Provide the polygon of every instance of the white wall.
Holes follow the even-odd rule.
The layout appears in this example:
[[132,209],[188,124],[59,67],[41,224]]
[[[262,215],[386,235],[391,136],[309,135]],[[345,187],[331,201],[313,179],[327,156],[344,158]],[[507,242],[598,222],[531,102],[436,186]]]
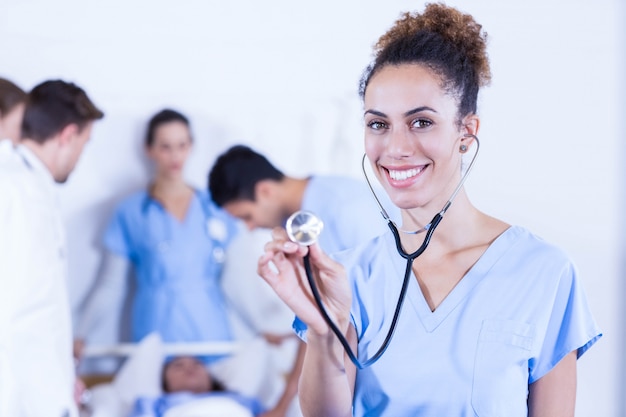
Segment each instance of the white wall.
[[[339,1],[319,0],[312,2],[243,0],[238,2],[189,0],[170,1],[0,0],[0,74],[28,88],[45,79],[58,77],[79,83],[106,112],[70,181],[61,188],[70,244],[71,291],[75,305],[80,301],[96,272],[99,257],[98,237],[114,203],[130,191],[143,186],[149,176],[142,152],[141,139],[146,118],[165,105],[180,109],[191,117],[197,143],[187,174],[191,183],[204,187],[206,174],[215,156],[234,142],[246,142],[266,153],[289,174],[302,175],[315,171],[358,175],[361,150],[360,104],[356,94],[357,80],[370,58],[370,46],[402,11],[421,7],[421,3],[396,0]],[[621,0],[529,0],[522,2],[453,0],[448,2],[475,15],[489,33],[493,81],[480,98],[482,154],[467,186],[474,202],[481,208],[512,223],[522,224],[566,249],[578,264],[593,311],[606,336],[579,361],[579,391],[577,416],[626,416],[623,394],[626,366],[621,353],[624,347],[624,255],[626,224],[620,214],[626,206],[625,179],[624,110],[625,10]]]

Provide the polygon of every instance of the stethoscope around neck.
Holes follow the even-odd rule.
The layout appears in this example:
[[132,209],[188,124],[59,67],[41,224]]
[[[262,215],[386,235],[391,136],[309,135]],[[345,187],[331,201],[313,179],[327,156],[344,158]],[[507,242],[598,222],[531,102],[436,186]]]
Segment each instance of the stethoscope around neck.
[[[212,245],[211,255],[214,261],[218,264],[223,264],[225,260],[224,240],[227,234],[226,227],[211,213],[209,201],[198,189],[193,188],[194,199],[197,199],[203,214],[205,235]],[[171,251],[174,238],[174,232],[172,222],[167,218],[165,204],[154,196],[150,186],[147,191],[141,206],[141,212],[143,216],[149,216],[150,205],[156,205],[160,211],[163,237],[158,241],[157,250],[163,254]]]
[[[324,319],[342,345],[349,358],[358,369],[362,369],[371,365],[377,361],[386,350],[393,336],[406,295],[410,279],[413,261],[425,251],[429,244],[434,231],[439,224],[463,185],[473,166],[479,151],[480,145],[478,138],[474,135],[468,133],[464,138],[473,138],[476,143],[476,149],[468,166],[451,196],[441,209],[427,225],[416,231],[401,231],[408,234],[417,234],[425,232],[425,237],[420,247],[412,253],[406,252],[402,245],[399,229],[392,220],[382,205],[368,177],[365,167],[366,154],[362,159],[362,170],[369,188],[380,209],[381,214],[386,221],[393,234],[399,255],[407,261],[403,282],[390,327],[380,347],[372,357],[363,362],[359,361],[345,337],[330,317],[324,306],[318,289],[313,277],[309,252],[305,255],[303,260],[306,274],[314,299]],[[289,238],[293,241],[306,246],[312,245],[317,239],[323,227],[323,222],[312,213],[307,211],[298,211],[289,218],[286,224],[286,228]],[[465,153],[468,148],[462,144],[461,153]]]

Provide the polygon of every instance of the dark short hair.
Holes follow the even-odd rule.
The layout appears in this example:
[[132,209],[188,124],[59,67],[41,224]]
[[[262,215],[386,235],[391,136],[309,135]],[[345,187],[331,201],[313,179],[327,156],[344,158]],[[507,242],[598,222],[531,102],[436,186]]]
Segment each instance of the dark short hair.
[[3,116],[9,113],[14,108],[18,105],[26,102],[27,97],[27,93],[11,81],[4,78],[0,78],[0,115]]
[[208,185],[209,191],[215,203],[220,207],[230,202],[241,200],[255,201],[255,187],[258,182],[264,180],[273,180],[280,181],[286,176],[270,163],[267,158],[244,145],[235,145],[219,156],[213,166],[209,174]]
[[[164,363],[161,369],[161,388],[163,392],[168,393],[172,393],[171,389],[169,386],[166,376],[166,372],[169,367],[178,357],[171,357]],[[208,373],[208,377],[211,381],[210,391],[215,392],[222,392],[226,391],[225,385],[220,381]],[[201,362],[203,361],[197,358],[193,358]]]
[[104,113],[95,106],[83,89],[74,84],[60,80],[50,80],[35,86],[28,94],[25,111],[22,123],[22,138],[27,138],[42,143],[52,137],[71,124],[76,124],[80,131],[90,122],[104,117]]
[[145,142],[146,147],[151,147],[154,142],[154,134],[156,130],[160,125],[171,122],[176,121],[184,123],[189,129],[190,125],[188,118],[181,113],[177,111],[170,109],[164,109],[153,115],[149,122],[146,133]]

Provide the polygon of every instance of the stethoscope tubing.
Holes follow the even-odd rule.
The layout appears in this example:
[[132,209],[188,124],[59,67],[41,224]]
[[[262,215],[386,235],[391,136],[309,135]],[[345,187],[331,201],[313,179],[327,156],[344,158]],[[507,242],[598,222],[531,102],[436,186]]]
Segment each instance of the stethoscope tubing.
[[344,335],[330,317],[325,308],[318,289],[313,277],[309,252],[305,255],[303,261],[308,282],[317,306],[327,324],[339,340],[352,363],[359,369],[364,369],[377,361],[387,349],[394,334],[410,281],[413,261],[423,253],[429,245],[432,235],[464,183],[477,157],[480,145],[478,138],[474,135],[465,135],[475,139],[477,148],[468,167],[450,198],[443,207],[421,231],[427,231],[420,248],[410,254],[406,252],[402,246],[400,235],[397,227],[390,218],[378,198],[367,176],[364,163],[366,156],[364,155],[362,162],[363,172],[370,190],[380,209],[382,214],[393,234],[397,251],[407,262],[402,285],[392,320],[384,340],[375,354],[364,362],[359,361]]
[[436,227],[442,218],[441,212],[437,214],[431,222],[432,226],[429,228],[422,244],[415,252],[408,254],[402,248],[398,230],[390,219],[388,225],[393,233],[398,251],[407,261],[405,272],[402,285],[390,327],[384,340],[377,352],[370,358],[364,362],[359,361],[345,337],[330,317],[327,312],[316,284],[314,281],[310,261],[310,257],[309,253],[306,254],[303,261],[308,282],[312,292],[315,301],[325,321],[339,340],[352,363],[359,369],[364,369],[377,361],[387,349],[395,331],[399,316],[407,293],[413,261],[424,252],[428,245]]

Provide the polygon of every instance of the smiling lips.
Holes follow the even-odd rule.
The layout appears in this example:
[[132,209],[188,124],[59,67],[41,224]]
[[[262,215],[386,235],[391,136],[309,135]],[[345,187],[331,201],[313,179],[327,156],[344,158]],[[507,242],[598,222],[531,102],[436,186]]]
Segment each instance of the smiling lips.
[[422,167],[407,169],[409,170],[396,170],[388,169],[388,172],[391,179],[397,181],[402,181],[416,176],[424,170],[426,166],[420,166]]

